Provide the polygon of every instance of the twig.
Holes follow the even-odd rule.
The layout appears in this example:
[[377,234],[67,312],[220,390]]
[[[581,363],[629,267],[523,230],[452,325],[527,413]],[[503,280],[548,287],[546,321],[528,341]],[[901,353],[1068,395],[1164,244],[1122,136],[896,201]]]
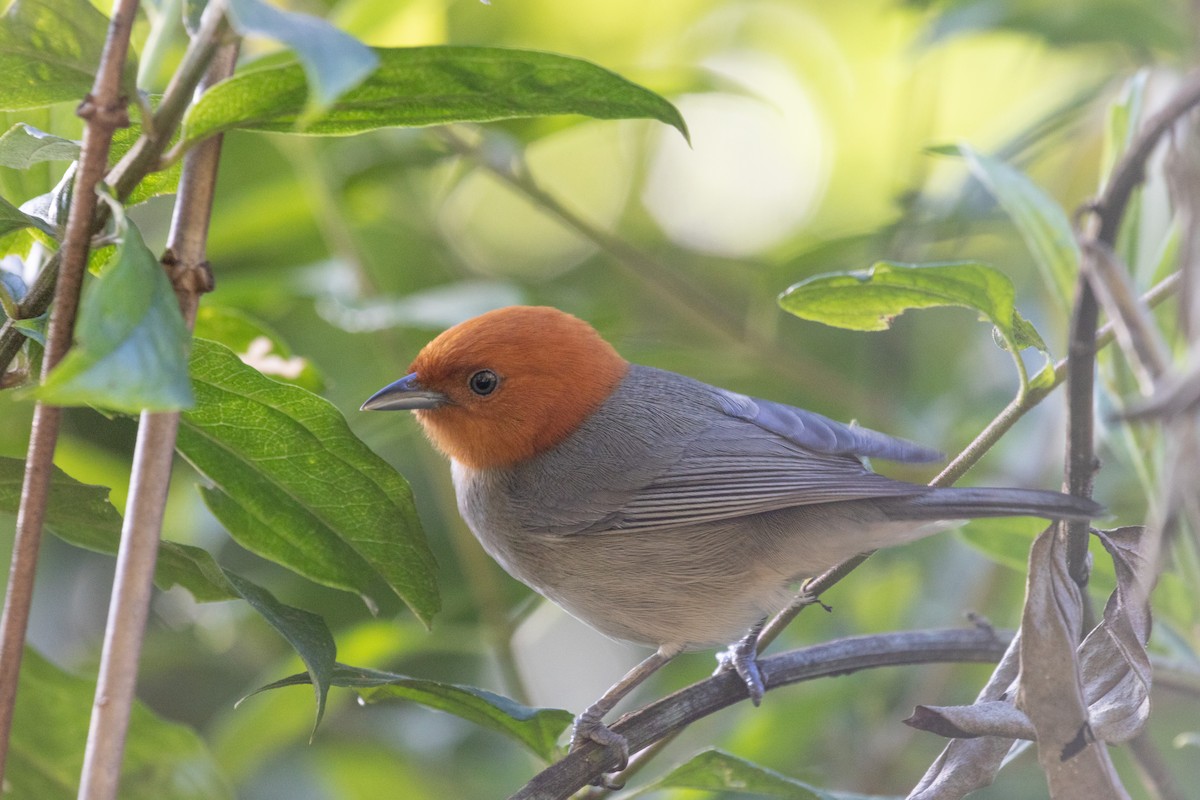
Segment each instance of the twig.
[[[75,112],[85,120],[83,144],[62,247],[61,267],[43,362],[43,376],[59,363],[70,347],[89,246],[97,198],[95,190],[104,173],[114,129],[128,125],[127,98],[122,95],[121,82],[138,0],[118,0],[114,8],[92,91]],[[0,779],[4,774],[22,657],[61,413],[62,409],[39,402],[35,408],[3,616],[0,620]]]
[[[1068,405],[1065,483],[1072,494],[1090,498],[1093,478],[1097,467],[1094,446],[1094,407],[1095,332],[1098,319],[1097,300],[1087,276],[1089,270],[1083,268],[1079,277],[1077,295],[1071,322],[1068,355]],[[1194,70],[1186,76],[1172,99],[1144,125],[1116,166],[1100,198],[1089,207],[1093,217],[1080,237],[1085,255],[1097,248],[1112,250],[1128,203],[1135,188],[1142,182],[1146,163],[1164,135],[1185,114],[1200,103],[1200,70]],[[1062,524],[1067,536],[1067,557],[1071,576],[1082,587],[1087,581],[1088,524],[1080,520]]]
[[[80,800],[111,800],[116,796],[153,583],[158,546],[171,475],[179,412],[141,413],[132,469],[130,491],[122,532],[79,793]],[[219,135],[200,144],[186,155],[166,251],[161,262],[170,276],[189,331],[194,325],[199,296],[212,288],[212,275],[206,259],[206,244],[222,140]],[[218,50],[197,92],[233,73],[239,46],[234,41]]]
[[[993,632],[976,628],[901,632],[837,640],[761,659],[760,667],[767,690],[798,682],[880,667],[945,662],[994,662],[1003,654],[1007,641]],[[733,671],[726,671],[683,689],[644,708],[623,717],[610,727],[628,739],[631,750],[641,749],[699,719],[747,698],[745,685]],[[616,765],[616,754],[589,741],[533,778],[528,784],[511,796],[510,800],[555,800],[566,798],[587,784],[592,777]]]

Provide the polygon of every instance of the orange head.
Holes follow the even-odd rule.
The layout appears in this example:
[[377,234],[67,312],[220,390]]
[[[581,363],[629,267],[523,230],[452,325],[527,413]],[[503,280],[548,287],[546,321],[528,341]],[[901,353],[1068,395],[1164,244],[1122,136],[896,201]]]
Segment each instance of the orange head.
[[478,468],[510,466],[554,447],[580,426],[618,386],[630,365],[588,324],[555,308],[515,306],[489,312],[448,329],[424,347],[409,367],[410,374],[377,392],[361,406],[365,410],[413,410],[433,443],[446,454],[467,466]]

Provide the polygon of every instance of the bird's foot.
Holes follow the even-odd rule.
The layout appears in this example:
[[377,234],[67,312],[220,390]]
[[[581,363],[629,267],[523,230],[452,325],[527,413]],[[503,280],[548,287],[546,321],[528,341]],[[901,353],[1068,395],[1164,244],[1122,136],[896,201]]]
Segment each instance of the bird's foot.
[[605,710],[592,706],[577,717],[574,723],[570,747],[572,752],[586,741],[592,741],[604,747],[612,747],[616,749],[619,761],[614,769],[600,776],[593,781],[593,785],[613,790],[622,788],[623,784],[613,781],[609,776],[622,771],[628,766],[630,753],[626,737],[611,730],[601,721]]
[[765,686],[757,657],[757,640],[759,631],[755,629],[742,639],[731,645],[725,650],[717,654],[718,666],[716,674],[733,669],[746,685],[752,703],[756,706],[760,705],[765,693]]

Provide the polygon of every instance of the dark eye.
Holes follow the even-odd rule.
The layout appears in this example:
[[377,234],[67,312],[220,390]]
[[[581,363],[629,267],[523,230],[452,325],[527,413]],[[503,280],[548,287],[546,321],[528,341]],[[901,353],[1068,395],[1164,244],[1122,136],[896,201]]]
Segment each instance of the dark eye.
[[491,370],[485,369],[475,372],[469,379],[469,388],[476,394],[482,396],[486,396],[492,393],[498,385],[499,379],[497,375]]

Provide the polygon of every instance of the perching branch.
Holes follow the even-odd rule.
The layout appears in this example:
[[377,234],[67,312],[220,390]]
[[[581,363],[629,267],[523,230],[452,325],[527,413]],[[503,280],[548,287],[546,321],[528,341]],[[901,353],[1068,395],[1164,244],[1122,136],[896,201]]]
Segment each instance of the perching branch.
[[[128,125],[127,98],[122,93],[121,82],[138,0],[118,0],[114,9],[93,88],[75,112],[86,121],[82,149],[61,252],[61,265],[43,361],[43,376],[61,361],[70,347],[92,232],[97,199],[95,190],[104,173],[114,130]],[[61,409],[38,402],[34,414],[3,615],[0,619],[0,780],[6,763],[18,682],[61,413]]]
[[[902,632],[841,639],[765,658],[759,662],[767,690],[798,682],[881,667],[944,662],[995,662],[1003,653],[1008,642],[992,630],[977,628]],[[747,698],[745,685],[733,671],[726,671],[686,688],[621,718],[611,728],[628,739],[630,749],[635,751],[676,732],[695,721]],[[557,800],[568,797],[588,784],[593,777],[616,766],[616,754],[589,741],[542,772],[511,796],[509,800]]]
[[[134,695],[172,466],[179,416],[179,412],[141,413],[132,469],[130,490],[122,532],[79,793],[80,800],[111,800],[117,796],[118,780]],[[200,295],[212,289],[212,276],[205,254],[222,139],[218,136],[202,142],[185,157],[168,243],[162,262],[171,279],[189,330],[193,327]],[[200,92],[233,73],[239,44],[235,41],[220,48],[196,91]]]

